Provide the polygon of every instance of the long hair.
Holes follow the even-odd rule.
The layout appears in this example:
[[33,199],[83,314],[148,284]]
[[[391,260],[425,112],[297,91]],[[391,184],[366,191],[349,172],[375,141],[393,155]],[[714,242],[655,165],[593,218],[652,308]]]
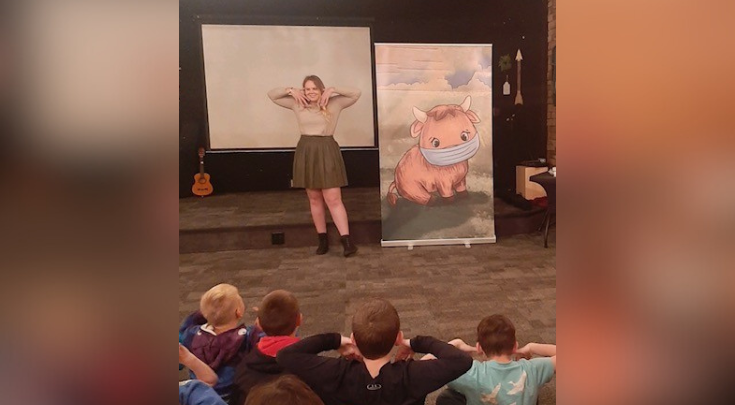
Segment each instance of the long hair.
[[[302,83],[302,87],[305,87],[305,83],[308,81],[312,81],[316,86],[323,93],[326,87],[323,82],[318,76],[314,75],[307,75],[304,79]],[[320,107],[320,111],[328,123],[330,120],[330,114],[325,105],[324,107]]]

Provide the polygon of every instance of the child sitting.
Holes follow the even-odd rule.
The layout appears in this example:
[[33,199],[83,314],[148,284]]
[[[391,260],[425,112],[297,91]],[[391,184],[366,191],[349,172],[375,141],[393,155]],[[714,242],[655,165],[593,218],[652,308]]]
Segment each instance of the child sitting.
[[282,290],[275,290],[264,297],[258,309],[258,315],[256,323],[265,334],[258,343],[242,360],[237,367],[232,399],[232,405],[241,405],[246,399],[252,387],[258,384],[272,380],[284,373],[283,367],[276,362],[276,356],[278,351],[298,341],[296,334],[297,328],[301,325],[302,317],[296,297],[288,291]]
[[267,383],[261,384],[253,388],[244,405],[324,405],[320,398],[302,381],[295,376],[287,374]]
[[196,357],[187,349],[179,343],[179,364],[184,365],[197,378],[179,382],[179,404],[182,405],[227,405],[221,398],[211,387],[215,385],[217,381],[217,375],[212,369]]
[[187,317],[182,324],[179,331],[179,342],[217,373],[218,381],[214,388],[216,392],[226,400],[229,396],[234,379],[235,367],[240,361],[243,355],[250,350],[260,335],[254,327],[246,327],[240,324],[245,308],[244,303],[236,287],[228,284],[220,284],[213,287],[202,296],[200,302],[200,310]]
[[[461,404],[476,405],[496,404],[501,405],[533,405],[537,403],[539,388],[554,376],[556,364],[556,345],[531,343],[520,349],[516,340],[515,327],[507,317],[497,314],[482,319],[477,328],[477,343],[473,348],[458,338],[449,343],[466,352],[476,352],[486,356],[486,361],[474,361],[470,370],[462,376],[448,384],[448,389],[441,393],[436,401],[436,405],[457,405]],[[528,360],[532,355],[544,356],[546,357]],[[513,356],[527,358],[514,361]]]
[[[387,300],[372,300],[359,308],[354,315],[352,325],[353,334],[349,339],[337,333],[314,335],[277,352],[277,360],[286,370],[295,374],[310,386],[327,405],[338,404],[360,405],[365,404],[424,404],[426,395],[465,373],[473,363],[471,357],[455,347],[428,336],[418,336],[412,339],[404,339],[397,310]],[[393,346],[424,353],[431,353],[438,359],[431,361],[389,361]],[[319,357],[320,352],[339,349],[344,354],[350,353],[363,358],[363,362],[353,359]]]

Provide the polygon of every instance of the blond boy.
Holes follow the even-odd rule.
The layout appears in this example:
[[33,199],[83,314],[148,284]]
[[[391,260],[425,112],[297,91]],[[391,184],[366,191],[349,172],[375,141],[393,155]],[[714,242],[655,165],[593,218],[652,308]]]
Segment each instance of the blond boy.
[[218,381],[214,388],[223,398],[228,398],[232,388],[235,372],[235,368],[245,354],[250,351],[261,333],[253,326],[247,327],[241,323],[245,310],[245,306],[237,288],[229,284],[218,284],[203,294],[200,300],[200,309],[187,317],[182,324],[179,331],[179,342],[192,352],[191,353],[213,369],[217,373]]

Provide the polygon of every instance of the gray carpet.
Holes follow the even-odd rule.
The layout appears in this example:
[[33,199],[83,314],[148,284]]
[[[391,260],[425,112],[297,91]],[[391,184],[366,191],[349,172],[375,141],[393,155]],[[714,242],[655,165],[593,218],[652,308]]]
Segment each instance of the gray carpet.
[[[471,344],[475,342],[474,330],[481,317],[496,313],[504,313],[515,323],[519,345],[531,342],[556,343],[556,290],[555,233],[552,228],[548,249],[543,249],[543,238],[539,233],[498,239],[496,244],[471,246],[417,247],[411,251],[404,248],[382,248],[378,245],[361,246],[357,256],[345,259],[341,255],[341,247],[334,245],[326,256],[313,255],[313,247],[180,254],[179,296],[180,319],[198,307],[198,300],[202,293],[217,283],[226,282],[238,286],[248,308],[256,305],[267,292],[279,288],[291,290],[299,299],[304,317],[304,324],[300,330],[301,336],[330,331],[350,334],[350,318],[359,304],[371,296],[389,299],[399,311],[404,332],[408,337],[420,334],[432,335],[445,340],[459,337]],[[555,378],[540,391],[540,405],[555,404]],[[247,311],[245,317],[248,324],[253,320],[253,311]],[[433,405],[436,392],[426,401]]]

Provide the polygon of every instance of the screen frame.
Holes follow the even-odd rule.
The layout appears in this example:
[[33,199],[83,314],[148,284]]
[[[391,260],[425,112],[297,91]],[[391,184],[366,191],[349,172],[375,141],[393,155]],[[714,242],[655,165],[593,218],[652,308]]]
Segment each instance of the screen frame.
[[371,69],[372,115],[373,128],[372,145],[356,146],[339,146],[343,150],[378,150],[378,127],[376,77],[373,19],[363,18],[333,18],[311,17],[285,17],[263,16],[197,14],[194,18],[197,26],[199,67],[201,75],[202,91],[202,97],[204,140],[205,147],[208,153],[255,152],[294,152],[296,147],[236,148],[212,148],[211,144],[204,54],[203,31],[203,25],[229,25],[286,27],[291,26],[322,27],[352,27],[367,28],[369,33]]

